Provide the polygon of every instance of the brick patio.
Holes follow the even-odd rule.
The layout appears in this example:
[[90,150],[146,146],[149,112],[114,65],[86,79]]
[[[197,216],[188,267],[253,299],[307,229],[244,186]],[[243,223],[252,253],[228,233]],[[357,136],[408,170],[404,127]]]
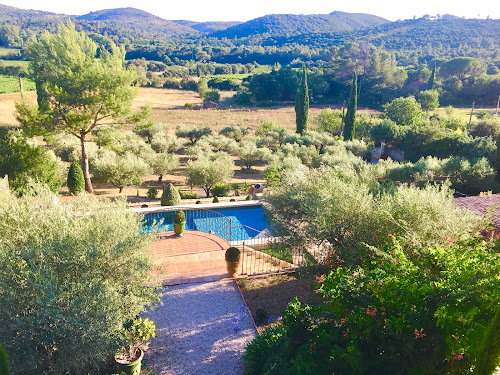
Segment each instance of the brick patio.
[[159,239],[152,244],[152,247],[149,253],[153,258],[155,265],[160,268],[158,272],[165,285],[171,285],[219,280],[227,277],[226,266],[224,257],[225,251],[229,246],[228,242],[217,236],[202,232],[194,231],[185,231],[183,237],[176,237],[172,231],[159,234]]

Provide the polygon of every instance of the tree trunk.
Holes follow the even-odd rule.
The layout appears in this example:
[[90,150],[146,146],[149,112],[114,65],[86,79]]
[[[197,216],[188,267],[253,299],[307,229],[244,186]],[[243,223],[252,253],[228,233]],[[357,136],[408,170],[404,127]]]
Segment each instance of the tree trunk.
[[206,198],[209,198],[210,196],[210,188],[203,188],[206,194]]
[[160,174],[158,180],[160,183],[162,181],[163,175]]
[[81,164],[84,175],[85,183],[85,189],[87,193],[93,194],[94,193],[92,183],[90,177],[89,164],[87,151],[86,144],[86,134],[82,133],[80,138],[81,142],[82,155]]
[[123,186],[120,186],[119,189],[119,193],[120,195],[123,191]]

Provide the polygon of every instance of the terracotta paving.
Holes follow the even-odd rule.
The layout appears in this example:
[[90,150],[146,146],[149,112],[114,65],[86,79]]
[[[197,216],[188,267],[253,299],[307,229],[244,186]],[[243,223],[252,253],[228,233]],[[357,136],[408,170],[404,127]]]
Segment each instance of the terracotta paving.
[[161,278],[165,285],[171,285],[219,280],[227,277],[226,266],[224,257],[225,251],[229,246],[228,242],[217,236],[202,232],[194,231],[185,231],[183,237],[176,237],[174,233],[171,231],[158,235],[159,239],[153,243],[149,253],[152,257],[155,263],[157,269],[157,273]]

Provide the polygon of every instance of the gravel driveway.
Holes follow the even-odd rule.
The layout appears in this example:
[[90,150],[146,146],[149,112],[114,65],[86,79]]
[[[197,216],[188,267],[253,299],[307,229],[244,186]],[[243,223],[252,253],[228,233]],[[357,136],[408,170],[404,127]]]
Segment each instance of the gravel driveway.
[[157,327],[156,337],[152,339],[149,348],[145,354],[144,363],[160,375],[235,375],[244,374],[242,358],[246,345],[255,337],[256,333],[234,281],[223,280],[218,282],[179,285],[168,288],[162,299],[164,305],[144,315],[154,320]]

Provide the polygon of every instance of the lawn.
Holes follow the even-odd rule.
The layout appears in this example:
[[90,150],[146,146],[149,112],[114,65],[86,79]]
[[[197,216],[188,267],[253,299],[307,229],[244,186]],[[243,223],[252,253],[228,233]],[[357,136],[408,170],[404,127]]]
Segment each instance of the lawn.
[[21,60],[1,60],[0,58],[0,65],[7,66],[20,66],[27,69],[29,65],[29,61]]
[[[303,303],[313,305],[317,305],[323,303],[323,298],[315,292],[316,278],[315,274],[305,274],[298,277],[294,274],[277,274],[264,277],[256,277],[245,279],[239,279],[238,284],[250,311],[256,323],[259,334],[270,324],[268,319],[272,317],[274,322],[278,316],[281,316],[281,310],[284,310],[291,301],[296,297]],[[262,307],[268,314],[266,321],[258,321],[256,311],[258,307]]]
[[[14,93],[20,91],[19,86],[19,78],[12,76],[0,75],[0,93]],[[22,78],[23,86],[23,91],[30,91],[35,90],[35,83],[27,78]]]
[[20,54],[21,50],[16,48],[10,48],[0,47],[0,57],[3,56],[16,53],[16,54]]

